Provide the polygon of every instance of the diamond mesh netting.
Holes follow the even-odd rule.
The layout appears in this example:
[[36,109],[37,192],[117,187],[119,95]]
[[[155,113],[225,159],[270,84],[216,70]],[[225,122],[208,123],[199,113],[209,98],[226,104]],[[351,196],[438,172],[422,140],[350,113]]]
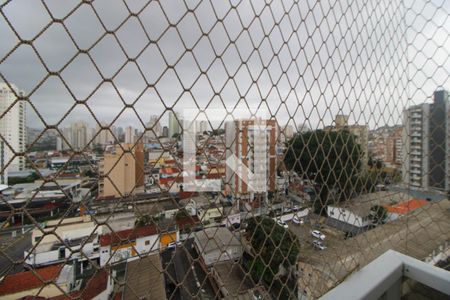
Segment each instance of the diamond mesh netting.
[[[222,299],[317,299],[390,248],[448,269],[448,259],[433,261],[438,254],[448,252],[450,233],[450,102],[446,89],[450,89],[450,3],[444,0],[378,1],[193,1],[97,0],[93,1],[17,0],[0,3],[0,167],[1,171],[0,232],[0,297],[11,299],[37,298],[42,299]],[[414,283],[405,282],[414,292]]]

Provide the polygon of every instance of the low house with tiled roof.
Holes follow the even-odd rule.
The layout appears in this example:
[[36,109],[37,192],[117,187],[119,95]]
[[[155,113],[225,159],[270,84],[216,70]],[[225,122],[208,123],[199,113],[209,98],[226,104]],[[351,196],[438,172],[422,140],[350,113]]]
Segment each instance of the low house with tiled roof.
[[236,261],[240,259],[243,253],[242,244],[228,228],[222,227],[211,227],[194,233],[194,244],[199,254],[200,252],[201,261],[208,267],[219,262],[230,261]]
[[114,264],[122,261],[139,257],[139,255],[146,254],[153,251],[159,250],[160,246],[160,236],[158,228],[154,223],[146,226],[105,234],[101,236],[99,240],[100,244],[100,266],[102,267],[108,264]]
[[76,260],[81,261],[94,260],[98,260],[99,256],[98,241],[98,236],[102,234],[103,227],[98,225],[91,220],[89,216],[60,219],[48,221],[43,228],[36,228],[32,231],[31,238],[31,248],[24,251],[25,264],[35,267],[61,263],[67,260]]
[[90,300],[91,299],[108,299],[113,287],[113,282],[106,271],[102,269],[98,270],[92,277],[86,279],[83,290],[79,288],[84,285],[82,280],[76,280],[73,265],[67,265],[59,264],[5,276],[0,281],[0,299],[49,299],[53,300],[78,299]]
[[81,299],[85,300],[96,299],[108,299],[110,294],[112,293],[113,284],[113,280],[108,276],[108,272],[103,269],[99,269],[91,278],[87,279],[84,286],[78,290],[70,293],[65,293],[59,296],[53,297],[48,300],[62,300]]
[[3,277],[0,282],[0,299],[20,299],[28,296],[48,298],[57,296],[70,292],[71,278],[67,278],[62,271],[65,266],[60,264],[14,274]]

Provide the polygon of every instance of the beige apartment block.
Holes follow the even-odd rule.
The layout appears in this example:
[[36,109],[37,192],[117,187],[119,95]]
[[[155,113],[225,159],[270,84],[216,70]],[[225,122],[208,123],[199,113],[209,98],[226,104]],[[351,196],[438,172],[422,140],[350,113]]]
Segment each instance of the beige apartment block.
[[107,176],[99,180],[99,197],[121,197],[126,196],[135,192],[137,188],[144,185],[144,155],[143,144],[123,144],[121,145],[116,145],[111,152],[105,153],[104,157],[99,164],[99,170],[100,176]]

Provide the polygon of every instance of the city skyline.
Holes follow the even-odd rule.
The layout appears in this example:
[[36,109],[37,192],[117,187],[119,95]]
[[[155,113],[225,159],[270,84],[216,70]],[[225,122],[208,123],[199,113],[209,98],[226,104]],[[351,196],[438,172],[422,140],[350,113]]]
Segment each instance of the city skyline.
[[208,299],[319,299],[444,298],[450,295],[450,36],[450,0],[325,1],[203,0],[170,1],[138,0],[5,0],[0,5],[0,219],[0,298],[15,299]]

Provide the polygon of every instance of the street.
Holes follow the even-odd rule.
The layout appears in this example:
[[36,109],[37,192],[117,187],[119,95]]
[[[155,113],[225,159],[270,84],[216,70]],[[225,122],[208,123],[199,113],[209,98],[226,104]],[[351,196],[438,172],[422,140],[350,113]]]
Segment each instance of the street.
[[165,274],[166,284],[166,293],[168,299],[191,299],[195,298],[202,299],[215,299],[214,291],[206,277],[205,273],[197,260],[193,260],[198,257],[192,246],[193,239],[185,241],[182,245],[178,245],[175,249],[166,249],[161,255],[164,269],[166,270]]
[[341,280],[357,269],[361,268],[388,250],[392,249],[418,259],[423,260],[442,244],[450,239],[450,225],[448,221],[450,217],[450,201],[443,200],[417,210],[397,220],[377,227],[352,238],[344,239],[344,233],[326,225],[322,225],[320,231],[326,235],[324,244],[328,247],[324,250],[314,249],[312,245],[313,238],[310,232],[313,228],[307,223],[303,225],[295,225],[289,222],[289,229],[299,238],[301,246],[300,251],[300,261],[313,265],[334,280]]
[[[31,232],[28,232],[23,235],[18,236],[12,240],[8,237],[3,236],[0,240],[2,240],[6,238],[9,243],[5,244],[0,247],[0,277],[4,276],[8,274],[13,274],[24,270],[23,263],[22,261],[24,257],[24,251],[29,249],[31,246]],[[13,262],[18,262],[15,266]]]

